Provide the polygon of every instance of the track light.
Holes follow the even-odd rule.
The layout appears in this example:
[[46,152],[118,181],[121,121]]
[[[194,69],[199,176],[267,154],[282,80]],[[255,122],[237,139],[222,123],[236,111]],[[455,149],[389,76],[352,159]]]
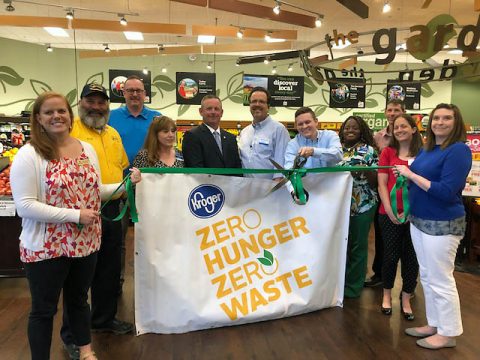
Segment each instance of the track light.
[[270,31],[268,31],[265,36],[265,40],[267,41],[271,40],[271,36],[272,32]]
[[142,71],[144,73],[142,74],[148,75],[148,68],[146,67],[144,67]]
[[15,11],[15,9],[13,5],[12,6],[12,1],[6,1],[4,0],[4,3],[8,4],[5,9],[7,12],[11,12]]
[[237,37],[240,39],[242,39],[244,34],[244,30],[243,28],[239,28],[237,32]]
[[208,62],[207,67],[206,65],[207,69],[210,69],[208,70],[212,69],[212,62]]
[[158,50],[159,52],[163,52],[165,49],[165,48],[163,44],[158,44]]
[[286,69],[290,72],[294,71],[293,70],[293,64],[289,64],[288,67],[288,69]]
[[277,72],[277,70],[276,66],[273,66],[271,73],[274,74],[278,73]]
[[166,67],[162,67],[161,71],[162,73],[166,73],[167,72],[167,68]]
[[70,9],[66,9],[66,13],[65,17],[69,20],[73,20],[74,18],[74,13],[73,9],[69,8]]
[[391,4],[390,6],[389,1],[386,0],[384,3],[382,12],[385,13],[389,12],[391,9]]
[[266,57],[263,62],[264,62],[265,65],[268,65],[270,61],[268,57]]
[[121,17],[119,21],[122,26],[127,26],[128,22],[127,23],[127,19],[126,19],[124,14],[118,14],[119,17]]
[[109,53],[111,50],[108,45],[109,44],[103,44],[104,48],[104,51],[107,53]]
[[53,52],[53,49],[50,44],[47,44],[46,51],[49,52]]
[[280,1],[275,1],[276,5],[274,6],[273,11],[276,15],[279,15],[280,11],[281,11],[280,6],[281,8],[281,4]]
[[315,22],[315,25],[317,28],[322,26],[322,17],[320,16],[318,16]]

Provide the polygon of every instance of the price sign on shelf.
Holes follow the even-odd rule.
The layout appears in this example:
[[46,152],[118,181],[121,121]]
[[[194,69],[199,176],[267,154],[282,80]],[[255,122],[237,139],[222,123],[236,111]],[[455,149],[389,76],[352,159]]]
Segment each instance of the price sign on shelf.
[[10,200],[0,200],[0,217],[11,217],[15,216],[15,206],[14,201]]

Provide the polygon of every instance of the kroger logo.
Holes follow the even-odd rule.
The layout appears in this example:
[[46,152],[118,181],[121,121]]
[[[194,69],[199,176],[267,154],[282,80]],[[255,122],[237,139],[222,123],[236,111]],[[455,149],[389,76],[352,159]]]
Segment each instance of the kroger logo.
[[218,187],[214,185],[200,185],[193,189],[190,193],[188,198],[188,202],[189,208],[193,215],[200,218],[208,218],[212,217],[218,213],[222,208],[225,200],[225,196],[223,191]]

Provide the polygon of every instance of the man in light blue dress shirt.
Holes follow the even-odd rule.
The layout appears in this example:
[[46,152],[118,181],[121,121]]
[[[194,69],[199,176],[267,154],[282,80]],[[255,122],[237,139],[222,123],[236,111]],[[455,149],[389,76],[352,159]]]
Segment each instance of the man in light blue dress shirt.
[[298,155],[307,158],[304,168],[316,168],[332,166],[343,160],[342,146],[339,137],[336,132],[329,130],[317,130],[318,121],[313,110],[307,107],[302,107],[295,112],[295,125],[298,132],[294,139],[290,140],[286,148],[284,167],[288,169],[293,167],[295,157]]
[[[289,134],[285,126],[271,118],[268,113],[271,97],[269,92],[265,89],[261,87],[256,87],[251,92],[249,96],[250,110],[253,117],[252,123],[242,130],[239,137],[239,150],[243,168],[264,169],[275,169],[269,159],[271,158],[281,165],[283,165],[284,161],[285,150],[290,139]],[[250,174],[245,176],[268,179],[280,179],[284,176],[280,174]]]

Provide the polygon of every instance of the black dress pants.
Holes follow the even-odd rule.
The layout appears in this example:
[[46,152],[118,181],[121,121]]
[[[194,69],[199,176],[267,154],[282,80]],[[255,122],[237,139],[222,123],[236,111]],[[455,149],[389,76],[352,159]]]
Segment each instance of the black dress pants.
[[[101,245],[98,255],[97,263],[91,287],[91,301],[92,305],[91,318],[91,328],[97,328],[108,327],[115,318],[117,311],[117,305],[121,267],[122,226],[120,221],[110,221],[102,219],[102,234]],[[68,314],[64,310],[63,325],[61,331],[61,335],[62,339],[65,344],[74,344],[78,345],[72,337],[69,324]],[[109,218],[115,218],[119,213],[120,199],[116,200],[111,200],[102,210],[102,214]]]
[[53,325],[53,318],[57,311],[57,305],[63,287],[64,302],[68,308],[68,316],[71,322],[71,333],[77,345],[82,346],[91,343],[90,330],[90,323],[91,319],[90,308],[88,304],[88,291],[94,274],[97,257],[97,251],[89,256],[76,258],[62,257],[24,264],[32,299],[32,306],[28,323],[28,336],[33,360],[46,360],[50,358],[50,353]]

